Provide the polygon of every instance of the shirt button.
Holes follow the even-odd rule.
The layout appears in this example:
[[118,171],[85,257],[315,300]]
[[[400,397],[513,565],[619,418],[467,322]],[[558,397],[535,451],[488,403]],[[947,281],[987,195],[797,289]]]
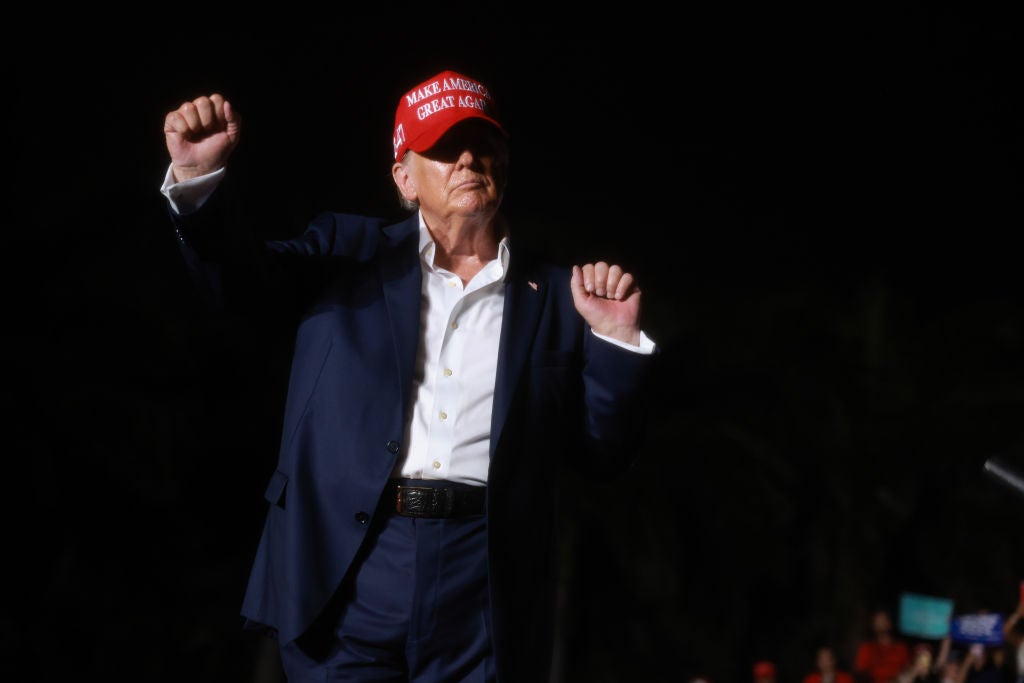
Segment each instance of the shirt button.
[[386,448],[390,453],[395,454],[399,451],[399,443],[394,440],[388,440],[385,445]]
[[365,512],[360,511],[355,515],[355,519],[358,523],[362,524],[366,524],[369,519],[369,515]]
[[446,377],[450,377],[453,373],[453,371],[451,369],[447,368],[445,369],[444,370],[444,374]]
[[457,321],[453,321],[451,324],[451,328],[453,329],[457,329],[458,328],[458,324]]
[[446,412],[445,411],[441,411],[439,414],[440,419],[442,420],[446,420],[448,416]]
[[442,464],[438,461],[437,460],[433,461],[432,465],[434,469],[440,469],[441,465]]

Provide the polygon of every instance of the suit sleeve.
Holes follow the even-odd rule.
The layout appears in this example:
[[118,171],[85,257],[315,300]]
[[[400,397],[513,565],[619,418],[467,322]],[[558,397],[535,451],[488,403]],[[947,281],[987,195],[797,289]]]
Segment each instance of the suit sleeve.
[[169,205],[168,210],[181,254],[196,291],[206,308],[212,312],[282,309],[292,312],[301,310],[329,279],[348,263],[367,263],[380,246],[383,221],[377,218],[327,212],[318,213],[299,235],[285,239],[263,239],[266,226],[260,226],[234,202],[230,189],[230,177],[225,179],[198,211],[181,216]]
[[598,477],[612,476],[631,466],[642,445],[647,425],[653,378],[660,354],[657,348],[649,354],[624,349],[588,333],[584,338],[583,395],[583,429],[586,446],[581,455],[584,459],[576,463],[579,471]]

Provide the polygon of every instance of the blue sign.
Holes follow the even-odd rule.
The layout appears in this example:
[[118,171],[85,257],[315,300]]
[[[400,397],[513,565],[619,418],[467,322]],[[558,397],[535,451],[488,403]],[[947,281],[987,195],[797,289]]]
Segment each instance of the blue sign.
[[900,598],[899,615],[899,631],[908,636],[929,639],[941,639],[949,635],[950,625],[954,605],[953,601],[949,599],[909,593],[903,593]]
[[950,636],[955,642],[966,643],[977,643],[989,645],[999,645],[1004,643],[1003,630],[1003,619],[1001,615],[993,613],[977,613],[979,614],[958,615],[951,621]]

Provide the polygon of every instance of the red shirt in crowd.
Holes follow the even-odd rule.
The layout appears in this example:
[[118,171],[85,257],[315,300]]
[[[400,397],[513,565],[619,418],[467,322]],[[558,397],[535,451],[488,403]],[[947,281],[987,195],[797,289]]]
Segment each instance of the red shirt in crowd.
[[854,667],[855,672],[867,675],[872,683],[892,683],[910,664],[909,649],[904,642],[897,640],[886,644],[875,641],[864,642],[860,645],[857,652]]

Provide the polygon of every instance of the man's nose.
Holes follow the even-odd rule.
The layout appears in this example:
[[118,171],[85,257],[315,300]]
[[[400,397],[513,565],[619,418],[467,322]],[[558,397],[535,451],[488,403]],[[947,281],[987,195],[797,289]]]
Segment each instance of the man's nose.
[[478,153],[471,147],[467,147],[462,149],[458,156],[457,161],[459,166],[471,167],[475,165],[479,157]]

